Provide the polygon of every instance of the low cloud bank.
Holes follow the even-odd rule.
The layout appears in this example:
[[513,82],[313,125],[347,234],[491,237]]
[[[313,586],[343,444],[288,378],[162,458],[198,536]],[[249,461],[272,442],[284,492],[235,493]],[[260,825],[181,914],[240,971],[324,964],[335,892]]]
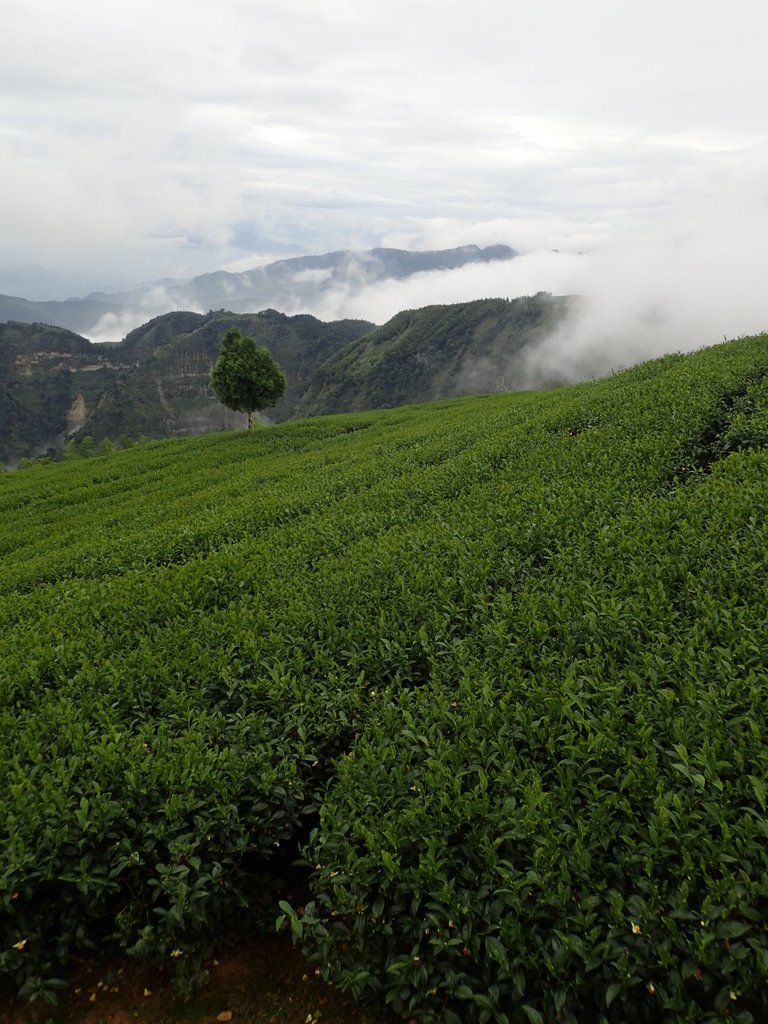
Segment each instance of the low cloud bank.
[[561,291],[578,278],[584,256],[551,252],[531,252],[509,260],[469,264],[456,269],[420,272],[402,280],[386,280],[374,283],[361,283],[353,278],[347,286],[320,295],[309,310],[305,303],[289,312],[309,312],[326,321],[348,318],[361,318],[382,324],[402,310],[420,308],[428,305],[457,303],[486,298],[510,298],[542,291]]
[[[534,248],[512,260],[418,274],[402,281],[386,281],[367,285],[358,281],[319,296],[310,312],[326,320],[355,316],[382,323],[403,309],[490,297],[511,298],[543,291],[579,296],[572,315],[528,357],[522,374],[518,363],[516,386],[535,387],[558,381],[576,381],[602,375],[669,352],[690,351],[742,335],[768,332],[768,289],[765,282],[765,247],[768,236],[768,177],[764,165],[745,168],[715,196],[634,229],[625,227],[603,238],[589,254]],[[512,245],[519,244],[516,238],[505,239]]]
[[689,351],[735,337],[768,331],[768,290],[765,283],[765,240],[768,234],[768,188],[766,176],[744,175],[716,201],[684,211],[674,219],[608,241],[599,251],[582,262],[568,282],[569,289],[582,297],[573,316],[532,354],[528,362],[528,387],[555,377],[571,381],[596,376],[671,352]]
[[[532,230],[527,234],[528,250],[514,259],[470,264],[451,270],[422,272],[400,280],[373,281],[363,262],[356,273],[353,257],[343,282],[330,283],[325,272],[297,275],[295,293],[289,288],[276,307],[286,314],[309,313],[327,321],[356,317],[382,324],[403,309],[497,297],[512,298],[541,291],[580,296],[572,316],[530,355],[521,377],[518,363],[516,386],[537,387],[556,380],[574,381],[604,374],[668,352],[688,351],[733,337],[768,331],[768,290],[765,283],[765,240],[768,235],[768,176],[762,167],[746,169],[724,187],[720,196],[635,229],[624,227],[595,240],[589,252],[552,250],[550,229],[537,249]],[[94,340],[116,340],[151,317],[178,307],[161,287],[132,308],[104,317],[89,333]],[[498,236],[498,224],[489,238],[489,226],[477,224],[475,229],[482,244],[504,241],[520,249],[518,238]],[[457,244],[465,238],[440,237],[442,245]],[[467,237],[473,229],[464,225]]]
[[[132,331],[155,317],[178,309],[179,305],[164,287],[156,286],[134,303],[127,304],[118,311],[105,313],[88,331],[81,332],[91,341],[99,343],[121,341]],[[201,308],[193,304],[184,304],[188,312],[204,312]]]

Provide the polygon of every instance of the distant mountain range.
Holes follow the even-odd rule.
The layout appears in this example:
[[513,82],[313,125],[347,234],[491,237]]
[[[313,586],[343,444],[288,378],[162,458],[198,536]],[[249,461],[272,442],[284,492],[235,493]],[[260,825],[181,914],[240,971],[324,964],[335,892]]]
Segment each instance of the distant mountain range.
[[317,307],[323,295],[342,288],[350,295],[383,280],[401,280],[422,272],[454,269],[473,263],[513,259],[517,253],[507,245],[497,245],[481,248],[474,244],[446,250],[420,252],[380,247],[361,252],[344,251],[281,260],[240,273],[220,271],[199,276],[187,281],[171,280],[157,281],[129,291],[112,293],[94,292],[84,297],[57,301],[32,301],[16,296],[0,295],[0,321],[37,322],[66,328],[99,341],[119,341],[129,329],[157,315],[176,310],[210,311],[219,310],[240,313],[254,313],[269,307],[290,313]]
[[402,312],[382,327],[358,319],[325,323],[309,315],[288,316],[273,309],[250,314],[173,312],[152,319],[117,343],[96,344],[60,326],[14,322],[0,324],[0,462],[11,466],[21,458],[60,451],[69,439],[90,436],[96,441],[143,435],[152,438],[198,434],[244,426],[245,418],[222,407],[210,387],[210,373],[226,330],[235,326],[272,352],[287,374],[286,394],[269,414],[273,421],[324,413],[381,408],[462,395],[515,390],[528,384],[523,374],[524,356],[561,322],[571,307],[571,300],[542,293],[529,298],[481,300]]

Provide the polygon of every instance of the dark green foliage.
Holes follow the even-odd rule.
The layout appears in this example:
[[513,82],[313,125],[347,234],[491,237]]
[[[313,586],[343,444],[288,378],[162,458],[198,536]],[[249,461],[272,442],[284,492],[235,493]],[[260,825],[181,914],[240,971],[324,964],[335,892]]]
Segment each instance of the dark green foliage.
[[570,300],[543,294],[509,300],[490,299],[404,311],[372,333],[339,351],[319,368],[298,405],[296,415],[312,415],[388,407],[461,395],[518,390],[523,386],[522,355],[555,328],[570,307]]
[[[71,366],[93,364],[100,360],[96,352],[88,358],[92,347],[89,342],[69,331],[40,324],[0,323],[0,461],[13,463],[20,457],[34,457],[49,447],[61,448],[66,440],[67,419],[79,394],[87,403],[98,388],[94,373],[72,374]],[[104,359],[105,376],[110,378],[110,372]]]
[[286,384],[285,375],[267,349],[257,347],[253,338],[243,335],[233,327],[223,336],[221,353],[212,370],[211,380],[214,391],[221,402],[234,411],[246,413],[248,417],[248,430],[252,425],[252,413],[273,406],[283,394]]
[[85,435],[81,440],[79,446],[79,454],[81,458],[88,458],[92,457],[96,454],[97,450],[94,440],[90,435]]
[[70,438],[90,434],[98,444],[104,437],[137,436],[157,437],[198,434],[240,426],[245,417],[228,411],[218,402],[210,384],[211,368],[218,355],[224,332],[237,327],[268,349],[279,363],[289,368],[289,383],[270,415],[279,421],[289,416],[317,366],[338,349],[371,330],[374,324],[350,320],[327,324],[308,316],[287,317],[271,309],[257,314],[175,312],[156,318],[134,331],[120,344],[94,344],[66,330],[39,324],[0,323],[0,462],[13,464],[21,457],[32,457],[49,446],[61,450]]
[[62,329],[23,324],[0,324],[0,419],[8,426],[0,439],[0,461],[33,455],[46,447],[62,448],[68,437],[90,434],[96,442],[121,435],[158,437],[198,434],[240,426],[240,417],[218,403],[210,385],[210,373],[226,331],[234,328],[251,337],[287,369],[288,383],[269,415],[278,422],[292,416],[387,407],[450,396],[516,390],[526,383],[521,376],[521,356],[559,323],[571,307],[570,300],[542,294],[510,301],[495,299],[402,312],[377,331],[370,322],[347,320],[327,324],[307,315],[289,317],[270,308],[256,314],[174,312],[157,317],[131,332],[122,343],[94,345]]
[[[281,425],[267,432],[158,443],[0,478],[0,971],[29,993],[64,975],[68,959],[110,937],[131,952],[174,966],[183,985],[194,984],[217,936],[232,919],[280,917],[338,986],[381,1000],[419,1023],[760,1021],[768,1004],[768,698],[765,552],[768,547],[765,337],[656,361],[601,382],[545,393],[506,395]],[[311,896],[300,912],[278,885],[299,845],[312,866]]]

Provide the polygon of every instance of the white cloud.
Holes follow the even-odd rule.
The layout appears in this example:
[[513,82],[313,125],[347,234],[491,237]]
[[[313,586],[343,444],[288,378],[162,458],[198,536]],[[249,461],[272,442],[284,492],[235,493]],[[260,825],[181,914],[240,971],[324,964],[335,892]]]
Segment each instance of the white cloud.
[[[120,311],[105,313],[85,335],[90,340],[96,342],[109,342],[120,341],[131,331],[154,317],[177,308],[177,304],[164,288],[157,286]],[[204,312],[200,307],[187,307],[190,312]]]
[[514,297],[544,290],[561,293],[570,291],[570,285],[579,275],[579,264],[585,258],[577,255],[546,252],[534,252],[510,260],[471,264],[449,270],[420,272],[402,280],[389,280],[374,284],[359,280],[320,296],[315,303],[298,305],[288,312],[309,312],[327,321],[345,318],[360,318],[382,324],[401,310],[435,304],[447,304],[494,297]]
[[768,296],[764,284],[764,248],[768,225],[768,182],[760,165],[738,174],[716,200],[689,203],[674,217],[643,229],[616,235],[596,254],[583,261],[573,279],[573,289],[584,297],[579,314],[548,340],[530,361],[531,384],[556,375],[578,380],[673,351],[688,351],[734,337],[768,331]]
[[294,274],[293,278],[296,283],[304,283],[321,284],[327,281],[332,277],[332,273],[331,269],[316,268],[318,269],[305,269]]
[[[359,0],[256,2],[101,0],[6,0],[0,49],[0,148],[4,194],[0,215],[0,265],[38,264],[60,273],[76,264],[81,274],[121,276],[125,283],[212,271],[264,253],[362,248],[397,238],[458,239],[482,243],[506,223],[521,233],[494,237],[520,249],[593,247],[609,230],[662,218],[689,195],[713,195],[767,135],[764,106],[768,76],[764,55],[768,10],[759,0],[734,0],[728,6],[654,0],[634,7],[605,0],[545,0],[508,5],[479,0],[470,6],[457,0]],[[478,224],[488,229],[485,238],[471,236]],[[257,241],[245,244],[243,225]]]

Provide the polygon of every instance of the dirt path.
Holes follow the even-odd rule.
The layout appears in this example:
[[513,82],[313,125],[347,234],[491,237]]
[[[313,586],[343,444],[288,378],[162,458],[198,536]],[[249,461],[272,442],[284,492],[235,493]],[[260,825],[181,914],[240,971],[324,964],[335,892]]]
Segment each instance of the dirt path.
[[247,942],[235,951],[224,953],[210,964],[210,981],[189,1001],[178,995],[157,970],[131,961],[83,965],[72,980],[69,995],[54,1009],[39,1002],[31,1005],[5,1003],[0,1006],[0,1024],[227,1024],[394,1024],[395,1018],[359,1008],[347,998],[322,982],[310,965],[295,951],[287,937]]

